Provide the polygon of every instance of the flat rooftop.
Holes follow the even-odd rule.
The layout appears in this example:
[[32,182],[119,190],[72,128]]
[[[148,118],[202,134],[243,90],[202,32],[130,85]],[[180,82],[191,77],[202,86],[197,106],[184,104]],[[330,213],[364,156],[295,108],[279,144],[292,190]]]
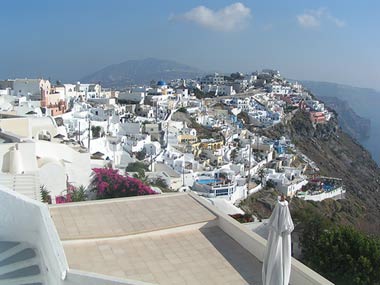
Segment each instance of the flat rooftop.
[[261,284],[261,263],[218,227],[211,227],[197,230],[188,230],[176,233],[169,233],[150,236],[140,236],[127,239],[95,241],[68,244],[64,244],[65,253],[71,268],[113,276],[126,278],[158,284]]
[[73,203],[62,205],[51,206],[50,211],[63,245],[70,268],[112,276],[159,284],[261,284],[261,273],[262,265],[255,256],[249,252],[217,226],[215,214],[190,195],[185,193],[181,194],[167,194],[107,200]]
[[169,195],[163,195],[143,196],[127,198],[103,200],[54,205],[50,207],[50,212],[60,237],[62,241],[82,239],[115,237],[141,233],[193,224],[210,221],[216,219],[215,215],[188,195],[180,194],[171,194]]

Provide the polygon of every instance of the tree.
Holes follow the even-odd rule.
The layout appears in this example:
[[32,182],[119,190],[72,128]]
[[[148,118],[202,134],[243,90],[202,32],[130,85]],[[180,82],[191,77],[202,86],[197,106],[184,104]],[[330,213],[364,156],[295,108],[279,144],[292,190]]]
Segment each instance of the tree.
[[159,177],[157,178],[150,178],[145,175],[145,170],[148,170],[148,167],[144,164],[140,162],[134,162],[136,163],[132,163],[127,166],[126,171],[134,172],[133,177],[139,180],[144,184],[150,186],[154,186],[159,188],[163,191],[170,191],[169,186],[164,179]]
[[244,79],[244,75],[238,72],[234,73],[231,73],[230,75],[230,79],[233,80],[240,79]]
[[276,188],[276,185],[274,181],[272,180],[267,180],[266,183],[266,189],[272,188]]
[[101,134],[101,127],[99,126],[92,126],[91,129],[93,138],[99,138]]
[[85,188],[82,184],[80,187],[73,189],[74,190],[70,193],[71,195],[71,201],[74,202],[84,201],[88,198],[87,197],[85,190]]
[[230,154],[230,158],[233,162],[236,158],[237,156],[237,150],[235,149],[233,149]]
[[135,172],[139,175],[138,176],[137,178],[141,178],[145,177],[145,171],[148,171],[148,166],[143,163],[144,162],[132,162],[131,164],[130,162],[126,168],[126,172]]
[[41,185],[40,187],[40,191],[42,202],[45,203],[51,204],[51,200],[50,191],[47,190],[45,185]]
[[380,239],[368,236],[350,227],[344,226],[335,226],[325,217],[311,203],[307,209],[304,208],[294,212],[293,217],[296,223],[300,223],[303,229],[300,241],[302,246],[303,262],[307,265],[335,283],[336,284],[354,284],[359,285],[380,284]]
[[139,160],[144,160],[146,156],[146,151],[144,147],[141,151],[136,153],[136,158]]
[[151,180],[151,185],[159,188],[164,192],[167,192],[171,190],[169,190],[169,186],[166,181],[162,178],[159,177],[157,178],[152,181]]
[[177,111],[183,113],[187,113],[187,109],[184,107],[179,108]]
[[369,237],[350,227],[336,227],[328,230],[321,231],[318,239],[314,238],[313,242],[303,244],[304,248],[305,260],[311,267],[316,269],[328,278],[332,280],[337,284],[356,284],[360,285],[371,284],[380,284],[380,239]]
[[200,99],[209,98],[215,97],[215,91],[214,93],[210,92],[206,93],[201,90],[197,88],[196,87],[193,91],[195,96],[196,96],[196,98],[200,100]]
[[263,180],[265,176],[265,170],[264,168],[260,168],[258,172],[258,177],[259,175],[261,184],[263,184]]
[[197,99],[201,99],[205,98],[205,93],[200,90],[201,89],[195,88],[194,91],[194,95],[195,95]]

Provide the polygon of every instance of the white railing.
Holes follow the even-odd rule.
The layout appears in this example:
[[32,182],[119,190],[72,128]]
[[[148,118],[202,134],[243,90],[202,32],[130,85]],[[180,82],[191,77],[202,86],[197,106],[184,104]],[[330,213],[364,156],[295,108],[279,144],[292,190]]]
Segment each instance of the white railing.
[[41,268],[41,272],[48,284],[59,284],[65,279],[68,268],[68,264],[64,252],[63,248],[47,207],[43,204],[1,186],[0,191],[0,239],[21,242],[27,242],[37,248],[41,254],[41,262],[44,266]]
[[324,192],[317,194],[311,194],[299,195],[298,198],[306,200],[317,201],[321,201],[329,198],[333,198],[338,196],[342,196],[341,198],[343,198],[343,196],[342,195],[346,193],[346,189],[345,191],[342,187],[340,187],[336,189],[328,192]]

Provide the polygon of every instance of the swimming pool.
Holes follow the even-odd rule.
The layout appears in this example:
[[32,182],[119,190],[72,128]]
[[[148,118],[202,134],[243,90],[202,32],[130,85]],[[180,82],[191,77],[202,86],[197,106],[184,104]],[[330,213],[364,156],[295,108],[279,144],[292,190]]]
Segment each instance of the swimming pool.
[[209,184],[216,183],[220,181],[219,179],[209,178],[211,179],[200,179],[196,181],[199,184]]
[[324,184],[323,187],[324,190],[328,192],[334,189],[334,186],[329,184]]

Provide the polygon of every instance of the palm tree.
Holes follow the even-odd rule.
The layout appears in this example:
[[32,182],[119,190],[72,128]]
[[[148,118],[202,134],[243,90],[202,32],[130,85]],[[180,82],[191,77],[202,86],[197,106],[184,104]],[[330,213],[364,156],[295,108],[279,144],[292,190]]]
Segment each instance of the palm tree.
[[45,185],[41,185],[40,188],[41,198],[43,203],[47,203],[51,204],[51,202],[50,191],[48,191]]
[[82,184],[80,187],[73,190],[71,194],[71,198],[72,202],[74,202],[85,201],[87,197],[85,190],[85,188]]

